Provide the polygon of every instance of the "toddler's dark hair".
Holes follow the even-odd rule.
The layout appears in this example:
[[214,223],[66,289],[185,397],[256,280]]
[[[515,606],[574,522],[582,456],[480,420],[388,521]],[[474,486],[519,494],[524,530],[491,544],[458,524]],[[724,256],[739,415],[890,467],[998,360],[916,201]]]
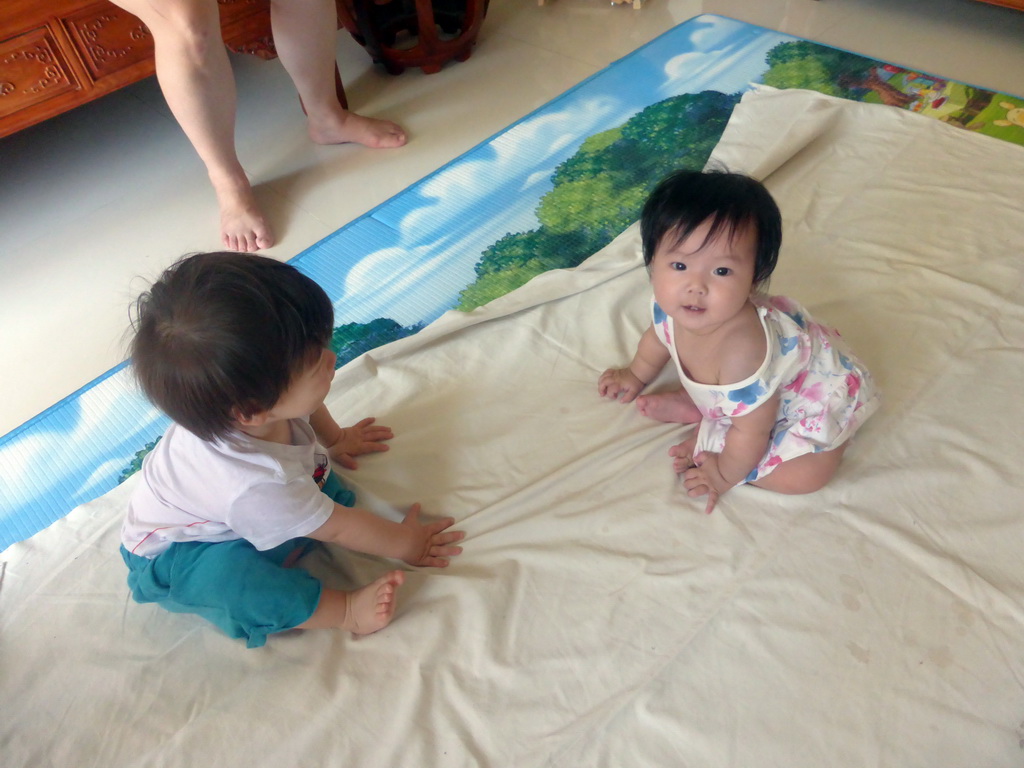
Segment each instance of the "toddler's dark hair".
[[298,373],[314,362],[333,334],[333,306],[322,288],[292,266],[267,257],[229,252],[189,254],[170,267],[135,303],[134,337],[129,348],[135,377],[150,400],[177,423],[206,441],[225,437],[234,426],[234,411],[247,416],[272,408]]
[[716,170],[702,171],[676,171],[659,182],[644,205],[641,216],[641,237],[645,265],[650,265],[657,247],[664,237],[672,237],[677,245],[709,218],[712,222],[706,243],[722,234],[732,238],[738,230],[752,224],[756,229],[757,250],[755,256],[754,287],[763,287],[776,267],[782,236],[781,214],[774,200],[762,183],[746,175]]

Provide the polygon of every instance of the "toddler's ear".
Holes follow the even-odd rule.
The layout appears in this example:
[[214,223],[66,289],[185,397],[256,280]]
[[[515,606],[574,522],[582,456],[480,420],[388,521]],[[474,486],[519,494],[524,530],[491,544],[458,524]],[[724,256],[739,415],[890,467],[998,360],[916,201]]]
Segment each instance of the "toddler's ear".
[[243,413],[241,409],[236,406],[232,408],[232,417],[240,426],[251,428],[264,426],[270,414],[266,411],[260,411],[249,414]]

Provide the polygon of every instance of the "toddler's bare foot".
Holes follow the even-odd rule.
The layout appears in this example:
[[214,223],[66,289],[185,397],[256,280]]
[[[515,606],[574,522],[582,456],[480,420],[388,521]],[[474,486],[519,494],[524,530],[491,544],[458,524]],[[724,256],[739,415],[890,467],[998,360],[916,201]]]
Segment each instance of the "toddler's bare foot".
[[701,420],[701,414],[688,395],[682,389],[675,392],[640,396],[636,401],[638,411],[643,415],[654,420],[664,422],[686,424],[695,423]]
[[247,179],[220,183],[214,182],[214,188],[217,195],[220,211],[222,241],[226,249],[243,252],[251,252],[271,247],[274,243],[274,236],[259,207]]
[[357,143],[372,148],[393,148],[403,146],[407,140],[404,130],[396,124],[390,121],[365,117],[350,111],[340,109],[325,116],[310,117],[308,125],[309,134],[312,140],[319,144]]
[[345,616],[340,628],[347,629],[357,635],[366,635],[382,629],[391,622],[396,606],[396,590],[404,581],[404,572],[395,570],[384,575],[368,585],[348,593]]

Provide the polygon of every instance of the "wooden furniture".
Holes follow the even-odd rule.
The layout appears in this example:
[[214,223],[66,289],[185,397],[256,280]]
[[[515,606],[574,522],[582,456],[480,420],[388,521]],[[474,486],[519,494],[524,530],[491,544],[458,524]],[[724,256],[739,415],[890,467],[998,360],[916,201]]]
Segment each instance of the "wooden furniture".
[[[153,40],[149,31],[137,18],[104,0],[0,0],[0,138],[49,118],[154,74]],[[272,60],[276,55],[270,29],[269,0],[219,0],[223,40],[230,50]],[[345,105],[341,80],[337,77],[339,95]]]
[[488,0],[344,0],[346,10],[338,16],[352,36],[367,49],[374,61],[383,65],[388,73],[397,75],[410,67],[420,67],[425,74],[436,73],[450,60],[465,61],[470,55],[488,7]]
[[1024,11],[1024,0],[978,0],[981,2],[985,2],[991,4],[1015,9]]

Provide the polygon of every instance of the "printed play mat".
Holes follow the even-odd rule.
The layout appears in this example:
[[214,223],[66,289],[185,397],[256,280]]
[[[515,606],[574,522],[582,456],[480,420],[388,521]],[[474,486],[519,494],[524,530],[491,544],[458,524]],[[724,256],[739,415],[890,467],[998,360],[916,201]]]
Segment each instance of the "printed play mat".
[[[448,311],[469,311],[520,286],[546,270],[574,267],[633,223],[650,188],[673,168],[702,168],[742,94],[756,84],[813,90],[856,101],[890,105],[1017,144],[1024,144],[1024,98],[989,91],[718,16],[702,15],[683,23],[590,78],[295,257],[291,263],[318,281],[333,299],[337,321],[333,339],[339,366],[376,347],[417,332]],[[120,365],[0,439],[0,550],[41,530],[77,506],[110,490],[136,471],[169,422],[136,391],[127,365]]]

